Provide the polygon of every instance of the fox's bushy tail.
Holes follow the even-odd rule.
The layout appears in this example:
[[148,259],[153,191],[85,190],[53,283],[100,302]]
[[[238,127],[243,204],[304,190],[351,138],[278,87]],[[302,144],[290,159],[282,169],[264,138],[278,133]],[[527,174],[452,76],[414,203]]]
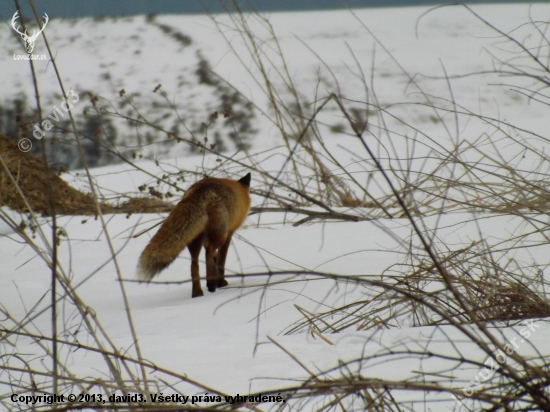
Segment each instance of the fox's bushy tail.
[[139,259],[137,269],[137,278],[144,281],[149,281],[172,263],[185,247],[205,229],[208,221],[208,215],[205,207],[192,199],[193,198],[185,199],[178,203],[168,217],[143,251]]

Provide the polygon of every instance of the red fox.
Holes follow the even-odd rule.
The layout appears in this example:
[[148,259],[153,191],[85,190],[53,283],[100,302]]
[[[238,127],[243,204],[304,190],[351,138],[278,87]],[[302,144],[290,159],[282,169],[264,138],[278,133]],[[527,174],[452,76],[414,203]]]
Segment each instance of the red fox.
[[183,249],[187,246],[191,255],[192,297],[203,296],[200,281],[198,258],[203,245],[206,251],[206,284],[209,292],[215,292],[216,288],[229,285],[224,277],[225,262],[232,235],[242,224],[247,216],[250,205],[250,188],[251,174],[249,173],[238,181],[219,178],[205,178],[193,184],[185,194],[180,202],[176,205],[158,231],[152,238],[140,256],[137,268],[138,279],[149,281],[173,262]]

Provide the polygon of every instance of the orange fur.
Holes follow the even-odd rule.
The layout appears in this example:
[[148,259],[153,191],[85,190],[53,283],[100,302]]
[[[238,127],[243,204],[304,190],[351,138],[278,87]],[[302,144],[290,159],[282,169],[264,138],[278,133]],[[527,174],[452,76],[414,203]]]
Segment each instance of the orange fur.
[[210,292],[227,285],[224,275],[225,260],[233,232],[241,226],[247,215],[250,205],[249,187],[250,183],[250,172],[238,181],[229,179],[205,178],[191,186],[182,199],[175,207],[141,254],[137,268],[138,279],[149,281],[173,262],[183,249],[187,246],[192,256],[191,271],[193,286],[192,297],[202,296],[198,264],[198,257],[202,246],[206,249],[207,287]]

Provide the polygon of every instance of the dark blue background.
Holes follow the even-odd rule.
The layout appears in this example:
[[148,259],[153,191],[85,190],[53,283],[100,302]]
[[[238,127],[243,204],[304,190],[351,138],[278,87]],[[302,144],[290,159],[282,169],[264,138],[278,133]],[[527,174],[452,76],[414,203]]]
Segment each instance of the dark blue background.
[[[186,13],[203,13],[207,10],[216,13],[224,11],[220,0],[34,0],[40,14],[47,13],[50,18],[61,17],[95,16],[95,17],[158,13],[159,14]],[[244,10],[250,10],[250,6],[260,11],[316,10],[321,10],[351,7],[377,7],[423,5],[453,4],[449,1],[427,0],[238,0]],[[0,19],[10,19],[15,11],[15,2],[11,0],[0,0]],[[484,1],[466,1],[467,4],[494,3],[533,3],[533,1],[509,0],[496,1],[486,0]],[[19,0],[23,14],[27,18],[31,17],[30,7],[27,0]],[[228,0],[223,3],[230,5]]]

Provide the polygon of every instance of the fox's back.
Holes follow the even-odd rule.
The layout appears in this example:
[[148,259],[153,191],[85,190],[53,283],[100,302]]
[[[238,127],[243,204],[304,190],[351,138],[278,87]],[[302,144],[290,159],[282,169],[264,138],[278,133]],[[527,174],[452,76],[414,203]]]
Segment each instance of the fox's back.
[[250,205],[249,188],[234,180],[217,178],[204,178],[193,185],[186,193],[180,202],[184,203],[189,202],[206,209],[208,216],[208,226],[207,230],[214,226],[223,225],[227,225],[227,229],[232,232],[236,230],[244,221],[247,215]]

